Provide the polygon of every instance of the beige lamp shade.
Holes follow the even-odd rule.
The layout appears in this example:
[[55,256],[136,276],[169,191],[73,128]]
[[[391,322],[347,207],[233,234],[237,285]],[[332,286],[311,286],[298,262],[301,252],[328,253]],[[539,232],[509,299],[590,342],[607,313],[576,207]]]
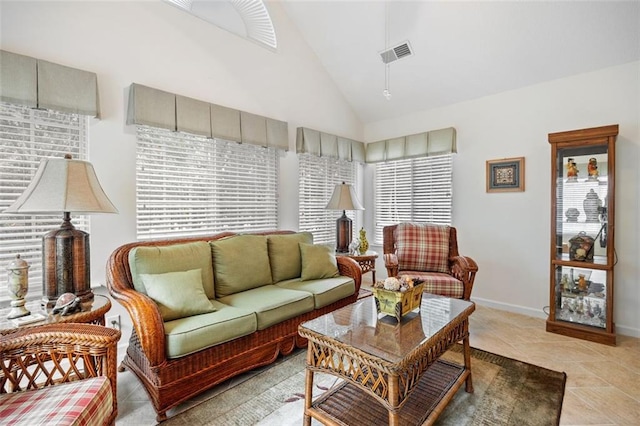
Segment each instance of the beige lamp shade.
[[118,213],[116,209],[104,192],[97,178],[92,164],[86,161],[72,159],[68,155],[63,158],[51,158],[43,159],[32,181],[24,192],[5,212],[10,213],[31,213],[42,214],[68,212],[84,214],[89,213]]
[[352,185],[342,182],[342,184],[337,184],[331,197],[325,209],[336,210],[364,210],[364,207],[360,203],[356,195],[355,190]]

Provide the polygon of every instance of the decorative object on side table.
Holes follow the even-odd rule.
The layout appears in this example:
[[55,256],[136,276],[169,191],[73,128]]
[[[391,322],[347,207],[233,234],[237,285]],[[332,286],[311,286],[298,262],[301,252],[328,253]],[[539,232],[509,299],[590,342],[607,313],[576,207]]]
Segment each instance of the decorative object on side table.
[[349,253],[349,248],[352,238],[352,220],[346,216],[346,210],[364,210],[364,208],[360,203],[356,195],[355,190],[352,185],[342,182],[342,184],[337,184],[331,198],[325,209],[334,210],[342,210],[342,216],[336,220],[336,253]]
[[7,318],[12,319],[23,317],[29,315],[30,311],[25,308],[25,300],[28,290],[28,270],[30,266],[25,260],[21,259],[18,253],[15,260],[11,262],[7,268],[8,274],[8,280],[7,287],[11,301],[10,303],[11,309]]
[[412,279],[406,275],[399,278],[394,277],[390,277],[382,281],[375,282],[373,286],[373,292],[378,313],[394,316],[399,323],[402,317],[415,309],[420,307],[424,285],[421,281]]
[[366,232],[364,228],[360,228],[362,229],[359,231],[360,239],[359,248],[359,252],[362,256],[366,253],[369,248],[369,244],[366,236]]
[[524,157],[519,157],[515,158],[511,158],[495,160],[490,160],[486,161],[486,192],[516,192],[525,190],[524,181]]
[[94,299],[90,286],[90,255],[89,234],[75,228],[71,222],[70,213],[86,214],[91,213],[117,213],[117,210],[103,191],[91,163],[79,160],[73,160],[68,153],[64,158],[46,158],[42,160],[34,177],[24,192],[5,212],[24,214],[44,214],[63,213],[63,222],[59,228],[51,231],[43,237],[43,305],[49,308],[53,306],[60,295],[67,292],[73,293],[84,301]]

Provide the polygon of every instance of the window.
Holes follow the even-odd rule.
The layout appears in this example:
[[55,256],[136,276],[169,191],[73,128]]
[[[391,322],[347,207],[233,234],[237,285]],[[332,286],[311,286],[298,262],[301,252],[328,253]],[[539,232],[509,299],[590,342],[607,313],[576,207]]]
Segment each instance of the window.
[[183,236],[205,235],[223,231],[257,231],[277,228],[277,209],[279,156],[276,149],[214,139],[145,126],[137,126],[137,172],[136,183],[137,205],[137,236],[139,240]]
[[[333,193],[336,184],[343,182],[357,186],[356,180],[358,163],[345,161],[327,157],[320,157],[308,154],[299,154],[299,230],[312,232],[314,236],[314,243],[327,244],[335,244],[336,230],[336,220],[341,216],[341,212],[325,208]],[[353,230],[359,229],[354,211],[346,211],[347,216],[354,221]]]
[[447,155],[424,157],[413,159],[408,159],[376,164],[375,193],[375,240],[376,244],[382,244],[382,227],[406,221],[426,222],[447,225],[451,225],[452,207],[452,154]]
[[[37,109],[0,102],[0,212],[9,207],[25,190],[38,168],[40,159],[46,157],[62,157],[69,152],[75,159],[87,159],[88,127],[87,116]],[[62,212],[58,215],[49,216],[39,215],[13,215],[0,213],[0,271],[6,271],[6,267],[13,261],[17,253],[30,264],[28,299],[42,295],[42,236],[51,230],[59,227],[62,221]],[[72,216],[72,222],[76,228],[89,232],[89,223],[88,216]],[[0,300],[7,297],[5,278],[0,283]]]

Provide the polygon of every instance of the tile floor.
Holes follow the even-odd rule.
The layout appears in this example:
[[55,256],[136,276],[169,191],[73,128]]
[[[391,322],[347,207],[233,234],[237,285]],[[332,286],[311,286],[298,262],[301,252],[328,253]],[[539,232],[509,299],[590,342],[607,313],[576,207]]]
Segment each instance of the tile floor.
[[[477,348],[558,371],[565,371],[568,376],[560,425],[640,425],[640,339],[622,336],[618,336],[618,346],[612,347],[545,332],[545,320],[481,306],[477,307],[470,320],[471,345]],[[116,421],[117,426],[134,425],[139,426],[156,424],[154,411],[146,393],[138,381],[129,371],[118,374],[118,397],[119,415]],[[224,390],[230,384],[224,384],[168,412],[169,416],[186,409],[196,403]],[[246,380],[250,375],[244,375],[234,380]]]

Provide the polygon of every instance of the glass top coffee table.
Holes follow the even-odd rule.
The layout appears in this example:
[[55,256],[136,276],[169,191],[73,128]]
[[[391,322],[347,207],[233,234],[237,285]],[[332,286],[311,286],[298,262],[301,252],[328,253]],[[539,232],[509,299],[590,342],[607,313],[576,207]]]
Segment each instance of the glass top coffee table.
[[[419,312],[410,312],[399,324],[394,317],[378,315],[374,299],[370,297],[300,325],[299,334],[309,340],[307,355],[304,424],[309,426],[313,417],[324,424],[371,425],[376,424],[403,425],[432,424],[464,382],[466,392],[473,392],[470,364],[470,352],[468,328],[469,315],[476,309],[474,303],[424,293]],[[315,400],[311,397],[315,372],[332,374],[344,380]],[[439,359],[442,354],[458,341],[462,341],[464,366]]]

